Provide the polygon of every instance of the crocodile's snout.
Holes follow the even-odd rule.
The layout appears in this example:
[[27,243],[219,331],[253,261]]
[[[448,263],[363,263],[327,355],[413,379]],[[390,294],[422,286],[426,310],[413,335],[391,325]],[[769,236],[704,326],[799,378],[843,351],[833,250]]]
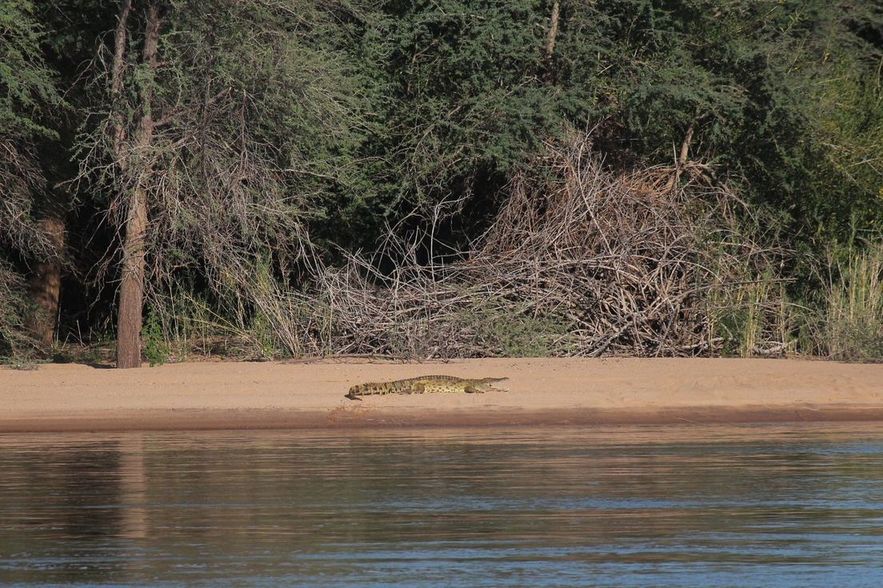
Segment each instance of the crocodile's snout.
[[362,400],[359,396],[360,391],[361,387],[360,385],[353,385],[349,390],[345,397],[352,400]]

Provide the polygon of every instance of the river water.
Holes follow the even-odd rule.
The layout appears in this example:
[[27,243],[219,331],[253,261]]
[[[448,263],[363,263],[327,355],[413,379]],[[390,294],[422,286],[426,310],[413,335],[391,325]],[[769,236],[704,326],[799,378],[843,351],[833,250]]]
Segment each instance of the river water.
[[0,584],[276,585],[537,586],[734,586],[804,587],[883,586],[883,425],[854,423],[840,426],[801,425],[479,429],[295,432],[248,431],[169,433],[0,435]]

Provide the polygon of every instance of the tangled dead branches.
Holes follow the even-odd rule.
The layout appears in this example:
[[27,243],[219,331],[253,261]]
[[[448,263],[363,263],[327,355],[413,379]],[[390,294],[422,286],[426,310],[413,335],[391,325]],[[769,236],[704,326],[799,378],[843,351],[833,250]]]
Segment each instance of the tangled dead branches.
[[[324,269],[314,294],[331,325],[325,347],[341,353],[397,354],[420,357],[508,355],[597,355],[611,352],[638,355],[694,355],[718,352],[722,343],[721,326],[735,315],[745,317],[745,305],[752,305],[753,324],[740,326],[752,330],[751,348],[776,335],[770,331],[768,315],[776,309],[769,296],[771,284],[779,283],[774,271],[783,254],[777,247],[764,246],[742,228],[747,212],[731,189],[713,182],[704,165],[690,164],[618,173],[607,170],[586,136],[564,144],[550,144],[542,166],[545,176],[522,174],[511,185],[511,196],[493,224],[473,249],[449,264],[436,259],[420,264],[417,255],[427,247],[420,239],[390,241],[384,255],[399,261],[393,271],[382,274],[369,260],[353,254],[344,269]],[[763,299],[745,294],[760,283],[766,288]]]

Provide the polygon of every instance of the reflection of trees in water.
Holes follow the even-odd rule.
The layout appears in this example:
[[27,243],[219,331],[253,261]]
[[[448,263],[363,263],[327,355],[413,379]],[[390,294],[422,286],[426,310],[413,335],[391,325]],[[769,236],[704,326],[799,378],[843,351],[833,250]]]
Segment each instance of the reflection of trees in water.
[[21,491],[14,498],[21,501],[21,508],[30,513],[32,524],[41,527],[52,527],[66,537],[87,540],[91,538],[99,539],[116,535],[120,528],[120,508],[121,492],[119,474],[120,455],[115,441],[78,444],[61,448],[50,448],[28,454],[28,458],[3,463],[4,476],[20,479]]
[[[621,443],[580,439],[514,438],[464,430],[460,434],[313,436],[284,433],[122,435],[116,440],[50,443],[37,450],[9,453],[0,444],[0,554],[45,552],[50,543],[70,557],[60,569],[41,574],[42,581],[102,581],[139,578],[144,569],[173,571],[180,561],[207,563],[206,574],[221,574],[227,562],[245,557],[268,570],[279,564],[322,568],[321,560],[303,561],[299,554],[321,553],[346,558],[359,548],[419,550],[424,546],[505,545],[543,547],[595,546],[600,558],[614,557],[615,546],[634,541],[667,545],[687,537],[733,536],[784,520],[805,530],[839,524],[849,518],[880,516],[859,504],[850,506],[847,499],[858,490],[868,500],[883,501],[883,457],[879,450],[827,452],[825,441],[771,443],[762,441]],[[96,552],[136,546],[150,552],[150,562],[129,562],[110,551],[90,570]],[[620,557],[676,559],[696,554],[635,554]]]
[[113,542],[125,528],[127,513],[120,506],[125,492],[120,473],[121,456],[118,441],[105,440],[52,444],[40,444],[26,452],[16,453],[0,446],[0,468],[7,483],[0,488],[0,538],[4,538],[0,554],[19,553],[45,554],[48,545],[53,546],[50,563],[44,564],[45,572],[40,579],[47,581],[106,581],[115,567],[96,560],[94,551]]
[[119,473],[120,456],[115,443],[101,443],[67,452],[56,470],[60,475],[57,481],[58,512],[59,516],[57,521],[64,530],[64,534],[72,538],[82,539],[91,537],[98,539],[117,536],[122,526],[122,511],[119,507],[122,495]]
[[[490,461],[488,448],[461,443],[412,440],[397,442],[356,439],[337,441],[332,439],[306,440],[282,436],[275,443],[263,444],[259,441],[234,442],[202,447],[177,447],[166,450],[147,450],[146,466],[152,480],[162,480],[162,484],[150,484],[150,503],[167,505],[165,509],[151,511],[150,529],[167,534],[184,533],[208,542],[223,541],[230,550],[249,549],[271,537],[305,550],[315,547],[318,533],[327,541],[393,541],[422,533],[453,537],[507,528],[504,518],[488,515],[486,504],[473,513],[463,510],[444,514],[446,508],[476,510],[476,505],[457,505],[456,497],[473,496],[479,501],[506,494],[509,480],[494,470],[509,467],[508,460]],[[464,528],[464,518],[472,521]]]
[[134,433],[122,437],[120,441],[119,472],[120,485],[122,493],[122,515],[120,536],[132,539],[145,539],[149,533],[147,502],[148,479],[145,467],[144,444],[144,436],[140,433]]
[[[165,481],[154,501],[186,503],[178,512],[157,513],[172,533],[184,510],[204,505],[200,519],[187,532],[214,542],[213,531],[225,529],[223,539],[234,549],[250,549],[271,537],[280,537],[290,548],[316,549],[318,535],[325,541],[383,543],[407,541],[512,538],[567,542],[643,536],[665,536],[691,530],[737,529],[775,515],[789,501],[824,500],[837,493],[843,481],[831,473],[828,459],[799,445],[766,445],[762,443],[602,445],[511,443],[505,438],[474,443],[467,439],[395,438],[360,436],[347,439],[304,440],[282,435],[275,444],[247,443],[177,451],[173,460],[158,453],[151,457],[150,471]],[[805,509],[804,518],[840,517],[842,513],[821,507]]]

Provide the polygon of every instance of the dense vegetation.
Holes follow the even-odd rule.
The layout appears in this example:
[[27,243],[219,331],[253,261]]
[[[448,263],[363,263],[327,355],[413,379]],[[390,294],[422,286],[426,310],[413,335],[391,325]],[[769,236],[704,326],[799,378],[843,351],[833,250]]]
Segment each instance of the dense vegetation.
[[630,353],[643,355],[807,353],[862,360],[883,358],[883,5],[862,0],[411,0],[116,0],[0,0],[0,356],[65,358],[115,341],[121,368],[205,352],[255,356],[360,353],[425,356]]

